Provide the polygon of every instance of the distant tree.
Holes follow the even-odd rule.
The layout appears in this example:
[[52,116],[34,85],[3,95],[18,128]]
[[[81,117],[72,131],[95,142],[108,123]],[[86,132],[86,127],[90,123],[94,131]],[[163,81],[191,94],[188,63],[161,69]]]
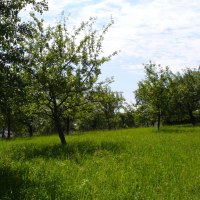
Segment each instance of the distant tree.
[[43,22],[36,19],[34,15],[32,15],[35,21],[33,24],[35,32],[32,38],[28,42],[29,55],[28,57],[29,61],[27,71],[29,72],[30,78],[34,80],[34,84],[33,85],[37,102],[42,108],[44,112],[51,117],[62,144],[66,144],[64,133],[63,120],[70,112],[74,108],[90,102],[90,98],[94,83],[97,81],[98,77],[101,72],[100,67],[103,63],[109,61],[112,56],[116,54],[116,52],[108,56],[102,56],[102,42],[106,33],[112,22],[102,29],[103,30],[98,31],[93,28],[95,21],[92,17],[89,21],[81,23],[79,27],[72,30],[68,30],[66,25],[65,18],[59,22],[53,27],[44,28]]
[[142,104],[138,102],[136,102],[135,106],[134,104],[135,109],[135,113],[134,114],[136,126],[148,126],[146,127],[150,126],[154,125],[154,124],[157,119],[155,115],[155,111],[153,109],[150,104],[146,103],[143,102]]
[[190,121],[194,126],[196,122],[194,115],[195,111],[199,110],[200,106],[200,69],[188,69],[190,68],[183,70],[183,73],[178,73],[174,76],[171,89],[172,91],[172,97],[170,103],[170,108],[169,110],[175,115],[180,118],[179,121],[183,121],[185,116],[187,115],[189,117]]
[[104,85],[100,85],[97,89],[98,98],[100,109],[104,115],[105,119],[106,119],[107,127],[110,131],[113,127],[115,123],[116,125],[115,121],[118,122],[120,121],[116,119],[119,117],[117,114],[123,106],[123,103],[124,99],[122,95],[122,93],[112,91],[110,87],[106,84]]
[[12,122],[13,122],[15,117],[16,117],[15,112],[19,105],[21,92],[23,92],[21,90],[23,86],[23,82],[19,74],[17,74],[16,68],[12,67],[12,71],[11,68],[10,68],[4,71],[1,81],[3,81],[1,83],[3,84],[0,90],[1,94],[0,101],[0,110],[2,115],[4,119],[4,126],[7,130],[8,131],[7,138],[10,138],[11,128]]
[[123,98],[121,93],[112,91],[109,85],[110,84],[110,80],[108,79],[104,82],[102,82],[97,85],[93,91],[91,103],[86,106],[84,111],[79,113],[80,125],[80,129],[83,130],[90,130],[109,129],[123,127],[122,124],[121,120],[125,118],[124,116],[125,114],[122,116],[121,110],[123,109],[124,98]]
[[100,112],[100,107],[99,107],[97,102],[93,100],[89,103],[79,107],[77,112],[76,113],[75,120],[77,123],[78,127],[80,131],[85,131],[92,130],[103,129],[104,127],[104,117],[101,111]]
[[25,71],[21,72],[21,77],[23,81],[23,85],[22,92],[20,96],[18,96],[18,104],[16,110],[15,108],[16,119],[17,123],[27,130],[25,131],[29,133],[29,136],[33,136],[34,131],[35,129],[34,124],[36,120],[34,119],[38,119],[40,116],[41,112],[40,108],[35,102],[34,95],[33,95],[35,91],[34,91],[32,86],[31,88],[32,81],[27,78],[29,78],[26,73]]
[[154,64],[150,62],[150,63],[145,65],[145,71],[146,75],[145,79],[139,82],[138,84],[138,88],[135,92],[136,103],[137,109],[143,110],[145,115],[148,115],[153,117],[157,122],[157,127],[159,131],[161,120],[161,118],[165,115],[170,97],[169,90],[169,86],[171,79],[171,73],[167,67],[163,70],[159,65],[158,67]]
[[135,111],[133,106],[127,103],[124,103],[123,108],[123,109],[120,113],[119,111],[120,123],[120,128],[125,128],[134,127],[136,126],[135,121]]

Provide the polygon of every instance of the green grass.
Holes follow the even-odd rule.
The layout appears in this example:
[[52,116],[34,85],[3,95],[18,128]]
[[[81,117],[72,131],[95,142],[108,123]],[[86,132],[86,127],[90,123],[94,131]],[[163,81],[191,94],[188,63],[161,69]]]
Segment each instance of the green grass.
[[200,200],[200,128],[186,127],[179,126],[162,128],[159,133],[153,128],[143,128],[124,130],[97,132],[93,132],[81,135],[67,136],[67,145],[62,147],[57,136],[39,137],[34,137],[31,139],[16,139],[12,141],[6,141],[0,140],[0,199],[26,200],[55,199],[71,200],[84,199],[112,200],[157,199],[175,199],[186,200],[193,199]]

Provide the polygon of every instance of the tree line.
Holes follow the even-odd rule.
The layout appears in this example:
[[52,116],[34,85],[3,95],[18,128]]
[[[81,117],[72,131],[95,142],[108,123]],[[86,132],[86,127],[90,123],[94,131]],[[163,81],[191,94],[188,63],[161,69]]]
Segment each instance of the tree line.
[[176,73],[172,73],[169,69],[169,67],[162,68],[161,66],[157,66],[150,62],[144,66],[146,75],[145,79],[138,83],[138,88],[135,92],[136,104],[137,121],[138,119],[140,124],[148,126],[149,125],[153,125],[156,121],[159,130],[161,122],[164,124],[180,124],[191,123],[193,126],[200,121],[200,68],[196,69],[187,68],[181,72]]
[[[181,73],[174,74],[167,68],[164,69],[151,63],[145,65],[146,78],[138,83],[138,88],[135,92],[136,103],[132,105],[127,104],[121,92],[111,90],[110,84],[114,80],[108,79],[99,83],[99,76],[101,73],[101,66],[118,53],[113,51],[110,55],[104,55],[102,43],[109,28],[113,23],[112,19],[107,25],[97,30],[95,27],[96,19],[92,18],[85,22],[82,22],[78,27],[68,28],[67,23],[67,19],[63,16],[55,25],[46,27],[43,20],[36,18],[36,12],[42,13],[48,9],[48,5],[46,1],[23,0],[13,1],[3,0],[0,4],[0,120],[0,126],[3,137],[10,138],[12,131],[16,135],[21,135],[29,133],[30,137],[34,134],[48,134],[57,132],[62,144],[66,144],[65,133],[75,130],[91,130],[121,128],[152,125],[156,122],[159,130],[161,122],[166,124],[185,123],[191,122],[194,126],[199,119],[199,100],[200,90],[199,70],[188,69]],[[32,10],[30,14],[32,20],[26,22],[22,22],[18,14],[28,5],[32,5]]]

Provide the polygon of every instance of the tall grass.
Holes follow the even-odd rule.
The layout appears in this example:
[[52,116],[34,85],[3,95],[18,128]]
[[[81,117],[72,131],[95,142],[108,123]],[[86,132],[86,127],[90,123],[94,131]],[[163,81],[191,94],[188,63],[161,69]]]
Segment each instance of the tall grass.
[[101,200],[118,199],[182,199],[200,199],[200,128],[186,127],[168,127],[164,128],[158,133],[155,129],[149,128],[143,128],[124,130],[97,132],[92,132],[87,134],[70,136],[67,137],[67,144],[65,147],[61,146],[57,136],[39,137],[35,137],[31,139],[16,139],[12,141],[6,141],[0,140],[0,199],[11,199],[15,200],[22,199],[32,200],[55,199],[75,199],[97,199]]

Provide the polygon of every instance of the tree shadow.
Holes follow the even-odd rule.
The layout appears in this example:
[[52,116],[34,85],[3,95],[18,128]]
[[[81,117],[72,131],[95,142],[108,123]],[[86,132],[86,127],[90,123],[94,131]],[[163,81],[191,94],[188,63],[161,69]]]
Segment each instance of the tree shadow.
[[24,172],[22,171],[16,171],[12,170],[8,167],[4,167],[0,166],[0,199],[18,200],[23,199],[22,193],[23,189],[22,187],[23,183],[23,179],[22,177]]
[[[7,166],[0,166],[0,200],[18,200],[39,199],[60,199],[59,196],[60,194],[58,188],[59,188],[59,184],[61,184],[59,177],[60,176],[53,178],[48,179],[47,177],[41,177],[41,179],[32,179],[32,175],[27,167],[22,169],[21,168],[11,169],[11,167]],[[70,196],[70,194],[67,195]],[[44,170],[46,169],[41,169]],[[42,185],[41,183],[42,180]]]
[[89,141],[84,141],[80,142],[76,141],[78,142],[73,142],[66,144],[68,145],[63,146],[59,144],[53,145],[38,145],[28,144],[18,145],[12,148],[11,151],[12,159],[17,160],[28,160],[36,158],[53,159],[59,159],[63,160],[65,159],[76,160],[77,162],[77,157],[81,158],[84,157],[98,155],[97,152],[108,152],[112,154],[117,154],[121,152],[125,147],[126,146],[122,143],[116,142],[112,142],[104,141],[100,143],[96,143]]
[[183,134],[188,133],[188,134],[196,132],[197,130],[193,128],[188,128],[190,129],[186,128],[185,129],[183,128],[165,128],[167,129],[162,128],[159,132],[159,133],[174,134]]

